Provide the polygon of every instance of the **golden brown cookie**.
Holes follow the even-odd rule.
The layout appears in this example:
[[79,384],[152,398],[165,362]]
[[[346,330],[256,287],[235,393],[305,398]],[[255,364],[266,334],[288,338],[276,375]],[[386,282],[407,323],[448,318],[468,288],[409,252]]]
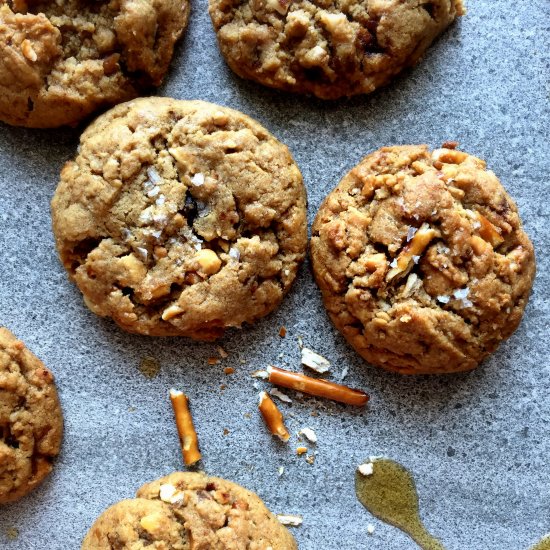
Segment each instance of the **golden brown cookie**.
[[535,273],[535,258],[532,244],[524,231],[515,205],[493,172],[488,170],[484,161],[454,149],[453,143],[432,152],[425,146],[385,147],[369,155],[347,174],[321,205],[312,229],[311,252],[315,276],[331,319],[355,350],[372,364],[406,374],[459,372],[473,369],[515,331],[523,315]]
[[252,119],[236,111],[200,101],[181,101],[164,98],[148,98],[120,105],[97,119],[82,135],[78,157],[66,165],[52,203],[53,226],[61,261],[84,295],[85,302],[97,315],[110,316],[127,331],[151,335],[181,335],[199,339],[215,339],[228,327],[237,327],[266,315],[280,303],[293,281],[307,245],[305,192],[301,175],[287,148]]
[[145,485],[138,491],[136,499],[119,502],[104,512],[91,528],[82,544],[82,550],[108,550],[115,548],[122,550],[139,550],[143,548],[156,548],[166,550],[297,550],[296,542],[289,532],[265,506],[257,495],[232,482],[202,474],[177,472]]
[[18,500],[39,485],[52,469],[52,461],[59,453],[62,435],[62,414],[52,374],[12,333],[5,328],[0,327],[0,504]]
[[371,92],[385,84],[404,68],[415,64],[433,41],[457,16],[465,13],[462,0],[368,0],[364,1],[350,0],[345,2],[298,0],[209,0],[209,10],[221,50],[230,68],[243,78],[254,80],[268,86],[294,92],[312,94],[325,100]]
[[186,26],[189,12],[189,0],[56,0],[0,0],[0,120],[10,124],[31,127],[53,127],[75,124],[96,110],[133,98],[160,84],[171,60],[174,45]]

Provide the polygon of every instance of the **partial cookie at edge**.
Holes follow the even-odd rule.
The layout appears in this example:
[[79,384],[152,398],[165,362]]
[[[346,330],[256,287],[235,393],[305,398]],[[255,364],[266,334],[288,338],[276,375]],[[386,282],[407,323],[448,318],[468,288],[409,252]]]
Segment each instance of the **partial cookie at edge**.
[[18,500],[38,486],[52,469],[52,461],[59,453],[61,442],[63,425],[61,409],[51,372],[6,328],[0,327],[0,504]]
[[83,542],[82,550],[109,550],[114,540],[121,550],[132,548],[136,550],[156,542],[163,543],[173,550],[187,550],[191,540],[196,547],[218,550],[249,547],[258,550],[297,550],[296,542],[290,533],[265,506],[258,496],[236,484],[220,478],[210,477],[203,474],[177,472],[145,485],[139,489],[135,499],[119,502],[104,512],[93,525]]
[[435,0],[428,2],[414,2],[369,0],[365,2],[313,2],[309,0],[267,0],[263,2],[245,1],[210,0],[209,9],[221,51],[232,70],[240,76],[271,87],[293,92],[311,94],[323,99],[333,99],[371,92],[387,83],[403,69],[416,63],[434,40],[456,17],[465,13],[462,0]]
[[0,0],[0,120],[15,125],[31,127],[55,127],[75,124],[97,110],[133,98],[160,84],[171,60],[174,46],[187,24],[189,9],[189,0],[168,0],[161,2],[124,0],[84,2],[74,0],[26,2],[19,1],[8,4]]

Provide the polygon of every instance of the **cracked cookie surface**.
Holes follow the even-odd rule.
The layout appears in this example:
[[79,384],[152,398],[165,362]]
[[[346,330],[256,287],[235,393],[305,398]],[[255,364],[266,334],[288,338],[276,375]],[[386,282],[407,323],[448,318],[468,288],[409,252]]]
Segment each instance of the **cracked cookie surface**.
[[137,498],[119,502],[104,512],[93,525],[82,544],[82,550],[107,550],[113,548],[124,550],[139,550],[143,548],[155,548],[167,550],[278,550],[297,550],[296,542],[289,532],[265,506],[257,495],[232,482],[202,474],[177,472],[145,485],[137,493]]
[[209,0],[209,10],[221,50],[231,69],[243,78],[254,80],[268,86],[294,92],[312,94],[324,100],[371,92],[384,85],[403,69],[416,63],[437,36],[465,11],[461,0],[243,0]]
[[31,127],[53,127],[75,124],[95,111],[135,97],[160,84],[171,60],[174,45],[186,26],[189,12],[189,2],[184,0],[0,0],[0,119],[10,124]]
[[85,302],[96,314],[112,317],[124,330],[151,335],[179,335],[208,340],[221,336],[226,327],[237,327],[266,315],[277,307],[293,282],[307,244],[305,191],[300,172],[287,148],[256,122],[239,112],[201,101],[181,101],[164,98],[146,98],[119,105],[99,118],[82,134],[78,157],[63,168],[60,183],[52,201],[53,226],[61,261],[84,295]]
[[455,149],[455,143],[447,146],[432,152],[425,146],[385,147],[367,156],[347,174],[321,205],[312,229],[311,252],[315,277],[331,320],[360,355],[372,364],[405,374],[422,374],[455,372],[473,369],[515,331],[523,315],[535,274],[534,248],[524,231],[515,205],[493,172],[487,170],[484,161]]
[[0,327],[0,504],[18,500],[39,485],[52,469],[52,461],[59,453],[62,435],[62,414],[52,374],[39,359],[35,356],[6,328]]

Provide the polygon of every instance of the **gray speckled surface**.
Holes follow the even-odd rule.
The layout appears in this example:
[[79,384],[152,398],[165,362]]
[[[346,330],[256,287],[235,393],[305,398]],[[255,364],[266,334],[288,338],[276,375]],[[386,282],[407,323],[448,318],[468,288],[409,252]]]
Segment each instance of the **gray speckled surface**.
[[[423,518],[449,550],[522,550],[550,530],[550,384],[548,292],[550,238],[548,116],[550,6],[547,1],[469,0],[469,14],[437,42],[420,65],[375,95],[332,104],[281,94],[235,78],[219,56],[204,0],[195,0],[189,29],[162,93],[179,98],[201,98],[234,107],[258,119],[289,146],[303,172],[309,195],[310,222],[322,198],[363,155],[384,144],[428,142],[433,147],[448,139],[457,139],[465,150],[485,158],[515,198],[538,254],[538,277],[524,320],[516,334],[475,373],[441,378],[403,378],[368,367],[354,355],[327,321],[307,264],[303,266],[297,283],[279,310],[250,329],[229,333],[221,342],[231,355],[219,366],[207,366],[206,358],[215,354],[215,346],[174,339],[154,339],[129,335],[90,313],[58,263],[50,229],[49,205],[62,163],[74,154],[79,130],[36,131],[0,126],[0,323],[9,327],[56,373],[66,421],[63,451],[52,476],[35,492],[18,503],[0,508],[0,549],[76,549],[95,517],[114,501],[131,496],[141,484],[182,467],[167,391],[173,385],[190,393],[207,472],[239,482],[260,494],[273,511],[304,514],[304,525],[293,530],[301,549],[412,549],[416,546],[398,531],[373,519],[354,498],[354,467],[368,455],[386,454],[412,469],[417,480]],[[347,384],[368,389],[373,399],[365,412],[304,398],[282,407],[293,432],[308,424],[318,433],[317,459],[313,467],[294,455],[295,439],[288,448],[268,436],[256,412],[257,391],[248,372],[271,363],[295,369],[299,368],[297,337],[333,361],[335,375],[348,366]],[[163,366],[158,377],[147,380],[138,370],[140,357],[153,354]],[[289,329],[285,340],[276,335],[282,323]],[[6,534],[9,528],[18,528],[19,536],[11,541]],[[223,366],[236,367],[233,376],[223,375]],[[368,522],[377,526],[372,537],[365,532]],[[279,479],[276,468],[284,464],[286,473]],[[312,418],[310,414],[318,406],[320,415]]]

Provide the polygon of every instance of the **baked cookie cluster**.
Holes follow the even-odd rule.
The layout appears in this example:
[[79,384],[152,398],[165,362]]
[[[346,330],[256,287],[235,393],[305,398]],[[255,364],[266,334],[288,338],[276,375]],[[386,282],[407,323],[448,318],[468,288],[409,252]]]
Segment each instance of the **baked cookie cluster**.
[[[51,204],[53,230],[61,262],[92,312],[112,319],[125,331],[152,336],[181,336],[214,341],[229,328],[247,326],[278,308],[294,281],[307,249],[306,193],[300,172],[289,150],[256,121],[237,111],[211,103],[163,98],[136,98],[161,83],[189,14],[188,0],[0,0],[0,121],[33,128],[72,125],[112,105],[83,132],[75,158],[66,164]],[[426,145],[385,147],[367,156],[343,178],[321,205],[312,228],[311,253],[314,274],[330,318],[354,349],[369,363],[402,374],[437,374],[472,370],[519,327],[535,275],[535,254],[512,199],[483,161],[459,150],[450,142],[431,152]],[[274,88],[331,99],[371,92],[420,59],[435,38],[465,11],[462,0],[403,1],[399,0],[209,0],[209,10],[223,56],[236,74]],[[81,550],[201,549],[297,550],[296,540],[256,495],[232,482],[198,473],[175,473],[141,487],[134,499],[121,501],[103,512],[86,536]],[[6,329],[0,327],[0,505],[21,498],[46,478],[60,449],[63,421],[52,373]],[[271,366],[252,375],[282,387],[361,408],[369,401],[365,391]],[[185,393],[173,389],[170,393],[186,466],[197,464],[202,457]],[[288,443],[291,435],[275,402],[262,390],[258,408],[271,434]],[[322,375],[331,363],[308,348],[302,348],[302,363]],[[310,427],[297,434],[315,444],[318,438]],[[307,447],[299,446],[296,455],[305,455]],[[269,393],[291,400],[274,388]],[[372,475],[367,463],[361,474]]]

